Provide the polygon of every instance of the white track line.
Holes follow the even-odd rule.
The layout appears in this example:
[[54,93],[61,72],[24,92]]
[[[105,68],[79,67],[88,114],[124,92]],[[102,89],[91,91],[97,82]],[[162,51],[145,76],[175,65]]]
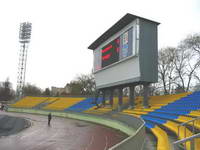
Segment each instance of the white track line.
[[108,144],[108,138],[109,137],[105,136],[106,144],[104,148],[104,150],[107,150]]
[[23,136],[20,136],[20,139],[22,139],[30,136],[35,134],[36,133],[40,132],[40,129],[39,131],[37,130],[32,132],[31,132]]
[[93,144],[94,140],[94,135],[92,135],[92,137],[90,141],[90,142],[85,149],[85,150],[89,150],[87,149]]
[[34,147],[28,148],[30,149],[26,149],[26,150],[30,150],[36,148],[38,147],[36,146],[44,145],[42,144],[46,143],[51,139],[52,139],[57,136],[58,132],[57,130],[53,135],[54,136],[51,136],[48,138],[39,143]]

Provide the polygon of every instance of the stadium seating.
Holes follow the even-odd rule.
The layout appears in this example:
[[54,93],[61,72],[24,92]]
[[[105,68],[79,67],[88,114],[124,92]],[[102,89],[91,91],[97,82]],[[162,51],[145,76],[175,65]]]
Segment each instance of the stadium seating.
[[[200,116],[200,112],[198,111],[200,108],[200,102],[199,95],[200,97],[200,92],[197,92],[193,93],[185,93],[174,95],[156,96],[152,96],[150,99],[150,108],[147,108],[143,109],[141,105],[136,105],[136,108],[132,110],[124,110],[123,113],[143,118],[146,122],[145,126],[156,136],[158,140],[157,145],[157,149],[162,149],[159,143],[159,138],[162,139],[162,137],[166,137],[157,127],[161,126],[161,127],[165,129],[170,130],[175,133],[179,140],[180,139],[191,136],[193,134],[188,127],[181,126],[178,132],[178,129],[179,123],[187,122],[187,121],[191,120],[195,117],[199,117]],[[199,139],[195,139],[195,147],[196,149],[200,149],[200,141]],[[200,129],[200,121],[196,121],[194,125],[195,128]],[[186,145],[186,149],[190,150],[191,143],[187,141]],[[193,125],[192,121],[189,125]],[[165,145],[167,144],[162,143],[161,145]],[[166,139],[163,141],[167,141]],[[164,130],[161,131],[165,132]],[[160,102],[159,100],[160,97]]]
[[58,99],[54,102],[44,107],[43,108],[43,109],[48,110],[63,110],[68,108],[80,102],[81,101],[82,101],[86,98],[77,98],[69,97],[65,98],[63,97],[61,98],[56,98]]
[[170,145],[168,136],[166,132],[158,126],[150,122],[146,121],[145,126],[150,130],[151,130],[156,137],[157,139],[157,149],[160,150],[169,150],[171,149],[171,145]]
[[26,97],[25,97],[22,99],[18,101],[14,104],[10,105],[13,107],[24,108],[32,108],[36,106],[37,105],[38,105],[48,99],[47,97],[32,97],[28,96]]
[[[137,117],[141,117],[146,123],[145,124],[146,128],[153,133],[157,140],[157,150],[168,150],[172,148],[172,144],[170,144],[168,135],[167,134],[169,130],[174,133],[173,136],[176,135],[177,140],[180,139],[191,136],[193,134],[191,128],[187,126],[188,127],[183,127],[183,126],[178,129],[179,124],[186,122],[200,116],[200,92],[196,92],[192,93],[185,93],[170,95],[155,96],[151,96],[149,101],[150,107],[148,108],[143,108],[143,97],[135,97],[135,109],[124,109],[121,113],[127,114],[131,116]],[[118,105],[118,98],[114,96],[113,103],[113,107],[109,106],[109,100],[106,100],[106,107],[101,107],[97,109],[97,105],[94,102],[94,98],[74,98],[44,97],[26,97],[12,105],[12,107],[35,108],[40,105],[41,106],[45,106],[41,109],[49,110],[66,111],[70,111],[90,113],[101,115],[105,114],[117,109]],[[194,122],[194,126],[196,129],[200,130],[200,119]],[[195,138],[195,148],[200,150],[200,140]],[[123,104],[128,105],[128,97],[123,97]],[[187,150],[189,150],[191,146],[191,142],[187,142],[185,146]],[[102,97],[97,100],[98,105],[102,103]],[[188,124],[192,127],[193,123],[192,122]]]
[[[69,111],[82,112],[90,109],[96,107],[96,104],[94,102],[94,98],[86,98],[88,99],[83,99],[85,100],[81,101],[78,103],[72,106],[67,108],[66,110],[65,108],[65,111]],[[100,104],[102,102],[102,98],[98,98],[97,100],[97,104]]]
[[[91,108],[84,111],[85,113],[98,114],[100,115],[111,112],[112,111],[117,109],[118,105],[118,98],[116,97],[113,98],[113,103],[112,108],[109,103],[110,103],[109,100],[106,100],[106,105],[101,107],[97,109],[97,107],[95,106],[91,107]],[[123,97],[123,104],[126,105],[128,104],[128,97]]]

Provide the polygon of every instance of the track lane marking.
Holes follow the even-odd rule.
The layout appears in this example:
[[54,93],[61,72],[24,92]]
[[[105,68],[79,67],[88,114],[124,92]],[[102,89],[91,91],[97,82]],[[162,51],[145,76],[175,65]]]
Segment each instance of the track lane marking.
[[94,136],[93,134],[89,144],[87,146],[84,150],[88,150],[89,147],[93,144],[94,140]]
[[106,143],[105,141],[106,144],[104,148],[104,150],[107,150],[108,144],[108,136],[105,136],[105,139]]
[[[36,148],[41,145],[43,145],[43,144],[48,142],[50,140],[57,136],[58,132],[58,130],[56,130],[56,132],[51,136],[47,139],[46,139],[43,141],[39,143],[35,146],[28,149],[25,150],[30,150]],[[47,147],[47,149],[48,149],[48,148]]]

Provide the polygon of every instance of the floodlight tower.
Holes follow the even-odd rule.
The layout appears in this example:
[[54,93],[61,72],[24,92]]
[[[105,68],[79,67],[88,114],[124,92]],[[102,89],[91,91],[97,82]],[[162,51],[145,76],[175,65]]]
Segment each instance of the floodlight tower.
[[19,58],[18,68],[17,85],[17,94],[20,98],[21,97],[23,93],[22,92],[23,87],[25,83],[26,66],[27,58],[27,52],[30,41],[31,36],[32,24],[28,22],[22,22],[24,23],[20,23],[19,38],[20,47]]

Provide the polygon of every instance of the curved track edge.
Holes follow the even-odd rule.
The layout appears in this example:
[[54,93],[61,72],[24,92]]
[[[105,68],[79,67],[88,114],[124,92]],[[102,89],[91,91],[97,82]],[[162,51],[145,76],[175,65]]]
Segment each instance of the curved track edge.
[[124,133],[128,135],[128,138],[125,139],[121,142],[117,144],[110,148],[108,149],[111,150],[130,150],[130,148],[134,148],[133,147],[139,150],[142,150],[145,142],[145,130],[144,121],[138,118],[139,120],[138,128],[137,129],[124,122],[117,120],[117,119],[102,117],[94,115],[86,114],[82,113],[70,112],[56,112],[48,111],[31,109],[17,108],[8,108],[7,112],[13,112],[26,113],[42,115],[47,115],[51,112],[51,113],[53,116],[62,117],[79,120],[86,121],[99,124],[102,125],[115,129],[119,130]]

